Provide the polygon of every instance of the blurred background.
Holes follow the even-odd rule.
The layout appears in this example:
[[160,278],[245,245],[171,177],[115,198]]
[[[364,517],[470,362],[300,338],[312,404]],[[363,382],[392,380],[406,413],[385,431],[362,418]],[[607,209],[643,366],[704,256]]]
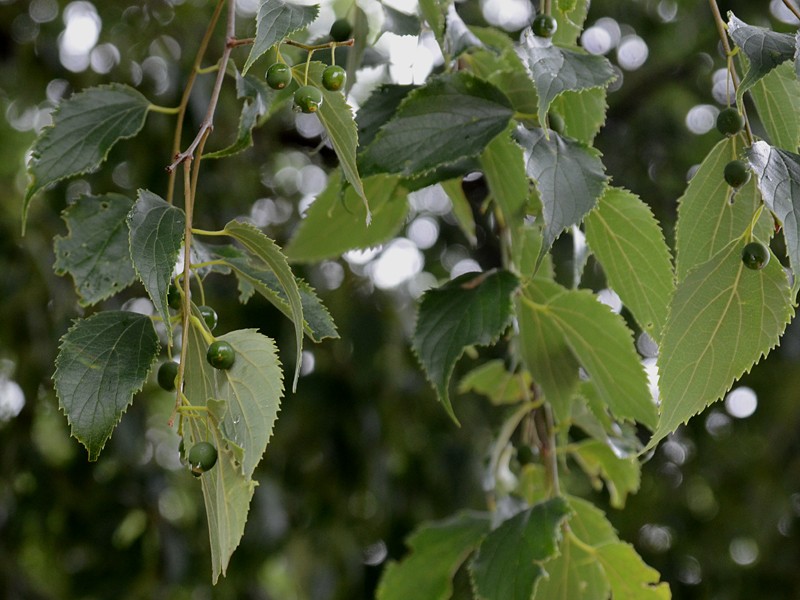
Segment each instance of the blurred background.
[[[64,182],[34,199],[26,237],[19,236],[27,150],[60,99],[88,86],[114,81],[131,84],[160,106],[177,106],[188,69],[215,3],[210,0],[116,0],[112,1],[0,0],[0,597],[9,599],[210,598],[346,600],[371,597],[385,562],[405,554],[403,539],[421,521],[446,517],[461,508],[485,509],[481,480],[487,452],[503,413],[480,397],[467,395],[453,399],[462,427],[456,429],[437,402],[408,348],[415,301],[426,288],[464,272],[498,265],[499,256],[478,210],[478,244],[474,248],[458,229],[447,197],[435,188],[412,194],[409,221],[397,238],[380,247],[298,270],[316,287],[338,325],[342,339],[307,347],[299,390],[285,398],[273,438],[256,475],[259,481],[245,534],[224,579],[212,589],[206,522],[199,485],[178,462],[176,433],[165,426],[173,400],[152,381],[135,400],[97,462],[90,464],[59,411],[50,380],[59,339],[73,319],[87,314],[77,303],[71,280],[53,274],[52,238],[67,233],[59,212],[81,194],[119,191],[133,197],[140,186],[164,195],[172,132],[171,117],[154,114],[139,137],[117,144],[101,173]],[[576,477],[572,488],[603,506],[620,532],[671,585],[675,599],[799,598],[800,589],[800,327],[790,326],[779,348],[744,378],[724,401],[712,406],[660,447],[643,469],[642,488],[621,512],[608,507],[607,497]],[[582,43],[589,52],[607,55],[621,75],[609,94],[608,122],[596,141],[615,184],[636,192],[650,204],[671,241],[677,201],[691,171],[720,137],[713,126],[718,109],[726,103],[726,72],[708,2],[701,0],[593,0]],[[236,217],[247,217],[284,245],[310,202],[325,186],[336,156],[322,146],[317,118],[280,110],[257,132],[255,146],[237,157],[203,167],[196,225],[211,230]],[[431,35],[383,35],[360,72],[349,99],[356,108],[379,81],[420,82],[442,62]],[[206,294],[220,315],[220,332],[252,326],[277,339],[288,369],[293,341],[289,322],[259,298],[240,306],[232,280],[216,275],[207,280]],[[531,18],[531,4],[523,0],[470,0],[456,5],[467,24],[498,26],[515,38]],[[719,2],[747,22],[790,32],[798,26],[780,0]],[[237,103],[231,91],[223,95],[210,148],[227,146],[238,121]],[[323,38],[335,18],[353,15],[349,2],[324,3],[310,36]],[[202,118],[211,78],[200,78],[186,129],[188,139]],[[239,36],[251,35],[257,0],[239,0]],[[138,286],[103,305],[117,308],[145,295]],[[465,187],[476,208],[484,192],[479,179]],[[466,357],[457,365],[456,378],[479,362]],[[415,2],[386,2],[401,12],[414,12]],[[237,50],[233,58],[242,65],[247,50]],[[589,262],[586,281],[598,269]],[[221,37],[209,52],[216,59]]]

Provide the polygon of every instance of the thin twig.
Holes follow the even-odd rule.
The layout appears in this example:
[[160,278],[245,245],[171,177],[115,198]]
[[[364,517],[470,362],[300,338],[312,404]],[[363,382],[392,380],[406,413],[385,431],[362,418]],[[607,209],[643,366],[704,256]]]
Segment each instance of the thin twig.
[[791,3],[790,0],[782,0],[784,5],[790,10],[799,21],[800,19],[800,10]]

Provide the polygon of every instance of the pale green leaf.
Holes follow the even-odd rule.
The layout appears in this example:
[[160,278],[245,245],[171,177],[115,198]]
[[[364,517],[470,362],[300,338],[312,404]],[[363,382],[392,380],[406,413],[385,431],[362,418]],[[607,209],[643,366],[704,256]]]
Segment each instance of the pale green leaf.
[[493,84],[506,95],[515,111],[524,115],[536,115],[538,105],[538,96],[535,86],[515,52],[504,52],[502,57],[498,57],[498,68],[485,74],[485,78]]
[[489,531],[491,526],[490,516],[485,513],[469,512],[465,511],[445,520],[420,526],[406,541],[412,553],[400,563],[390,562],[385,569],[379,583],[376,596],[378,600],[407,600],[411,598],[418,598],[428,600],[449,600],[453,590],[452,579],[457,570]]
[[744,240],[735,240],[705,263],[692,270],[678,286],[673,297],[658,359],[661,415],[657,429],[647,447],[652,447],[661,439],[710,404],[718,400],[730,389],[731,385],[774,347],[792,316],[791,296],[786,275],[778,260],[773,257],[761,271],[748,270],[740,259]]
[[565,228],[580,223],[585,215],[592,209],[605,188],[607,178],[597,151],[578,142],[563,138],[550,130],[548,140],[543,129],[530,130],[521,125],[515,130],[515,138],[523,148],[527,174],[535,181],[543,207],[544,241],[539,259],[549,250],[555,240]]
[[484,273],[468,273],[424,294],[419,306],[417,320],[413,336],[413,348],[438,396],[450,416],[457,422],[449,397],[448,385],[455,364],[467,346],[493,344],[509,325],[512,317],[512,295],[519,283],[514,275],[506,271],[492,271]]
[[463,377],[459,383],[458,392],[463,394],[471,391],[486,396],[495,404],[505,404],[519,402],[526,399],[530,394],[529,390],[532,382],[530,376],[527,372],[513,373],[507,370],[502,360],[497,359],[489,361],[471,371]]
[[42,130],[32,146],[28,170],[30,179],[23,205],[23,229],[31,199],[41,189],[47,185],[72,176],[95,171],[106,158],[111,148],[120,140],[135,136],[143,127],[150,105],[146,98],[134,89],[124,85],[112,84],[88,89],[61,102],[53,115],[53,125]]
[[247,149],[252,146],[253,142],[252,131],[256,124],[260,114],[257,100],[247,99],[243,104],[240,116],[239,124],[237,130],[237,136],[233,143],[226,147],[216,151],[203,154],[203,159],[212,159],[221,158],[234,155]]
[[130,252],[134,267],[161,318],[169,331],[171,330],[167,297],[169,286],[185,232],[185,213],[180,209],[166,202],[158,196],[147,190],[138,191],[138,198],[128,216]]
[[100,196],[83,196],[64,210],[62,217],[67,225],[68,235],[64,237],[57,236],[54,241],[55,262],[54,271],[61,276],[68,273],[72,276],[82,305],[92,305],[123,290],[135,280],[136,276],[130,257],[126,217],[133,204],[130,198],[112,193]]
[[227,402],[227,410],[219,427],[226,438],[244,450],[241,470],[245,478],[250,478],[261,459],[271,436],[280,406],[280,399],[283,393],[283,376],[274,341],[254,330],[236,330],[216,338],[231,344],[235,351],[235,361],[230,369],[215,370],[215,399]]
[[571,512],[564,498],[556,497],[524,510],[504,522],[484,539],[469,566],[476,597],[480,600],[530,600],[537,580],[546,574],[541,563],[556,555],[561,534],[561,525]]
[[785,61],[793,59],[795,52],[794,36],[790,34],[777,33],[764,28],[752,26],[745,23],[729,12],[728,32],[736,45],[747,57],[749,64],[748,69],[737,90],[737,96],[740,101],[746,91],[769,72]]
[[590,0],[557,0],[553,14],[556,18],[558,23],[558,28],[552,39],[554,44],[566,46],[576,46],[579,37],[584,29],[584,25],[590,4]]
[[383,127],[372,142],[360,155],[360,169],[365,175],[384,172],[415,176],[469,157],[478,155],[491,140],[505,129],[513,114],[509,101],[496,87],[464,71],[441,75],[428,81],[426,85],[410,92],[400,106],[394,118]]
[[285,256],[276,243],[255,227],[249,224],[236,221],[232,221],[225,225],[224,231],[239,242],[250,253],[256,266],[262,266],[271,270],[275,275],[285,294],[285,299],[289,306],[292,320],[295,330],[296,352],[296,359],[292,390],[295,391],[301,367],[304,323],[302,300],[297,282],[288,264]]
[[548,110],[553,100],[563,93],[569,91],[579,91],[597,88],[604,88],[617,77],[610,62],[603,56],[587,54],[581,51],[543,44],[531,32],[525,31],[520,52],[534,82],[538,93],[538,115],[540,123],[545,123]]
[[343,188],[339,175],[332,175],[326,188],[312,204],[286,248],[287,257],[294,262],[316,262],[322,259],[337,257],[348,250],[369,248],[392,239],[405,223],[408,212],[407,192],[398,182],[398,177],[379,175],[365,179],[364,188],[370,200],[372,222],[367,226],[365,207],[351,187]]
[[319,11],[319,6],[303,6],[290,3],[286,3],[281,0],[262,0],[256,18],[256,35],[243,69],[245,75],[255,61],[290,34],[303,29],[313,22],[317,18]]
[[553,100],[550,110],[558,113],[564,120],[565,127],[564,131],[565,135],[587,144],[591,144],[605,122],[607,106],[605,87],[579,91],[566,91]]
[[586,218],[585,225],[587,242],[603,267],[609,284],[620,297],[623,303],[633,314],[640,326],[658,342],[667,317],[668,303],[674,288],[674,278],[669,251],[660,228],[649,208],[634,194],[618,188],[608,188],[593,211]]
[[795,292],[800,284],[800,232],[800,155],[773,147],[762,141],[758,141],[747,151],[747,157],[757,177],[758,186],[766,205],[782,223],[782,228],[786,242],[787,252],[795,277],[794,288]]
[[540,579],[531,600],[607,600],[610,592],[610,587],[602,568],[598,563],[594,555],[573,541],[571,537],[567,536],[563,540],[559,548],[559,554],[543,564],[548,576]]
[[464,234],[471,245],[475,246],[477,242],[474,217],[471,206],[464,192],[462,184],[462,178],[458,177],[441,183],[440,185],[450,200],[452,205],[452,211],[461,230]]
[[595,489],[599,489],[603,486],[600,477],[604,481],[609,493],[611,506],[618,509],[623,509],[628,494],[637,492],[640,485],[641,471],[638,459],[634,456],[623,458],[617,456],[608,444],[595,440],[585,440],[572,446],[571,453],[582,469],[592,480]]
[[659,583],[660,575],[656,570],[646,565],[631,545],[623,542],[615,542],[602,545],[596,548],[597,559],[602,566],[610,584],[614,600],[668,600],[672,597],[667,583]]
[[608,307],[600,303],[594,295],[584,290],[565,290],[564,294],[554,294],[545,305],[529,300],[524,301],[531,310],[542,311],[558,326],[574,355],[589,375],[603,401],[617,418],[637,421],[653,429],[657,422],[657,413],[650,394],[645,373],[633,345],[632,335],[621,316],[612,312]]
[[134,313],[119,311],[109,311],[95,314],[86,319],[76,321],[62,338],[53,379],[60,406],[66,415],[72,433],[87,449],[90,461],[95,461],[124,413],[132,401],[133,395],[141,389],[160,350],[157,334],[149,317]]
[[421,15],[428,23],[440,47],[444,49],[445,16],[447,11],[448,6],[452,3],[452,0],[420,0],[419,4]]
[[[728,162],[738,158],[734,148],[743,146],[743,137],[721,140],[703,160],[678,202],[678,218],[676,228],[676,272],[678,282],[682,281],[691,269],[706,262],[734,239],[739,238],[749,226],[760,203],[760,198],[756,192],[754,182],[748,183],[733,195],[734,191],[728,186],[723,177],[724,167]],[[773,226],[766,213],[762,218],[768,231]],[[765,229],[758,229],[758,235],[765,236]]]
[[791,63],[787,62],[779,66],[754,85],[750,90],[750,94],[756,107],[759,118],[767,133],[772,145],[796,152],[800,141],[800,82]]
[[572,400],[577,389],[579,365],[568,344],[559,323],[545,310],[548,303],[566,290],[554,282],[535,277],[523,290],[523,294],[517,304],[516,312],[519,328],[520,351],[524,362],[552,408],[557,422],[566,422],[570,417]]
[[607,518],[604,512],[594,504],[584,499],[572,496],[567,496],[570,508],[573,513],[569,523],[570,531],[586,544],[595,546],[618,541],[617,533]]

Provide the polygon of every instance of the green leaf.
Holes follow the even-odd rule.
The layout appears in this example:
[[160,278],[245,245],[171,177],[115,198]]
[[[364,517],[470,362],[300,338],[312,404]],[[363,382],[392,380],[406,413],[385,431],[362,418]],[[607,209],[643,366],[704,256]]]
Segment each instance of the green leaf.
[[[291,319],[292,315],[287,296],[275,274],[270,270],[254,266],[240,250],[230,247],[217,249],[224,254],[215,255],[217,260],[222,260],[224,264],[234,270],[239,280],[240,301],[245,302],[249,299],[253,292],[257,292],[279,309],[284,315]],[[296,278],[300,294],[304,320],[304,331],[315,343],[327,338],[339,338],[336,327],[329,313],[309,284],[301,279]]]
[[284,292],[291,311],[291,319],[295,326],[296,358],[295,369],[292,390],[295,391],[300,372],[302,357],[303,333],[304,320],[303,316],[302,301],[297,282],[283,254],[277,244],[252,225],[236,221],[232,221],[225,225],[224,231],[242,244],[255,260],[255,265],[262,265],[274,273]]
[[455,364],[467,346],[493,344],[509,325],[512,317],[512,304],[511,297],[520,282],[508,271],[493,271],[479,274],[468,273],[424,294],[420,303],[413,339],[413,348],[437,394],[451,418],[458,423],[449,399],[448,385]]
[[579,91],[597,88],[604,88],[617,77],[610,62],[604,57],[571,50],[552,45],[542,45],[529,30],[524,35],[520,51],[537,89],[539,100],[538,110],[539,122],[544,124],[550,106],[554,99],[566,91]]
[[458,393],[474,392],[486,396],[495,404],[506,404],[520,402],[526,398],[532,382],[529,373],[525,372],[517,374],[507,371],[502,360],[497,359],[487,362],[471,371],[460,380],[458,388]]
[[[749,226],[761,201],[755,190],[755,182],[748,183],[732,196],[733,191],[726,183],[722,175],[726,164],[737,157],[735,148],[742,145],[743,138],[728,138],[718,143],[705,158],[690,181],[685,192],[678,201],[678,218],[676,228],[676,272],[678,282],[682,281],[691,269],[704,263],[735,239],[739,238]],[[757,230],[758,235],[763,237],[773,226],[766,213],[761,220],[765,222],[767,231]]]
[[[207,428],[208,421],[205,416],[193,417],[181,417],[189,422],[184,429],[184,440],[187,448],[201,440],[212,440],[218,451],[217,466],[200,476],[208,523],[212,564],[212,579],[215,584],[220,576],[225,574],[231,556],[242,538],[251,500],[257,483],[243,475],[241,465],[237,464],[239,449],[226,439],[216,427]],[[185,338],[187,346],[186,373],[184,391],[192,406],[206,407],[218,417],[223,408],[215,398],[216,388],[214,383],[215,371],[206,361],[207,344],[194,327],[190,327]]]
[[368,248],[390,240],[402,228],[408,213],[407,193],[396,177],[381,175],[365,179],[364,188],[371,201],[372,222],[367,226],[365,208],[353,189],[349,187],[343,189],[339,175],[332,175],[326,188],[312,204],[286,248],[287,257],[294,262],[316,262],[325,258],[337,257],[348,250]]
[[283,376],[273,340],[253,330],[234,330],[216,339],[230,342],[237,356],[231,369],[215,370],[215,399],[227,402],[227,409],[220,427],[226,439],[241,447],[244,452],[240,469],[246,478],[251,478],[265,451],[276,421],[283,389]]
[[750,94],[757,109],[758,115],[768,135],[772,144],[795,152],[800,144],[800,83],[794,69],[793,65],[787,62],[781,65],[768,74],[750,89]]
[[583,218],[593,207],[605,188],[607,178],[604,173],[604,168],[597,151],[578,142],[566,139],[551,131],[547,140],[544,130],[536,128],[531,130],[519,125],[515,132],[515,138],[523,149],[527,173],[535,182],[543,206],[544,240],[539,261],[564,229],[580,223]]
[[160,349],[157,335],[149,317],[134,313],[118,311],[96,313],[87,319],[77,320],[62,338],[53,379],[60,406],[66,415],[73,435],[86,447],[90,461],[95,461],[132,400],[134,394],[142,389]]
[[589,0],[557,0],[553,14],[556,18],[558,23],[558,28],[552,40],[554,44],[566,46],[575,46],[583,30],[590,3]]
[[290,34],[305,28],[317,18],[319,11],[319,6],[303,6],[285,3],[281,0],[262,0],[256,19],[256,36],[243,69],[245,75],[255,61]]
[[435,36],[440,48],[444,49],[445,16],[448,8],[453,0],[419,0],[419,5],[421,14],[428,23]]
[[555,110],[564,119],[565,127],[564,131],[565,135],[587,144],[591,144],[605,122],[607,108],[606,91],[603,87],[580,91],[567,91],[559,95],[551,104],[551,111]]
[[95,171],[106,158],[110,150],[119,140],[133,137],[143,128],[150,104],[139,92],[125,85],[114,84],[87,89],[61,102],[53,115],[53,125],[44,129],[33,144],[28,169],[30,179],[23,204],[23,229],[31,198],[45,186],[72,176]]
[[377,600],[407,600],[412,597],[428,600],[448,600],[453,592],[452,578],[461,565],[489,531],[491,526],[489,514],[472,511],[463,511],[448,519],[423,525],[408,537],[407,543],[412,553],[400,563],[390,562],[381,576],[376,595]]
[[453,214],[462,232],[473,247],[477,245],[476,229],[474,217],[470,203],[464,192],[462,184],[462,178],[458,177],[441,183],[441,187],[451,201]]
[[378,132],[394,115],[401,103],[411,91],[415,90],[418,86],[408,85],[384,84],[374,90],[363,105],[359,108],[356,119],[359,141],[362,147],[368,146],[374,139]]
[[236,140],[230,145],[222,149],[202,155],[204,159],[212,159],[221,158],[234,155],[247,149],[252,146],[253,140],[252,131],[256,124],[260,114],[259,103],[255,100],[247,99],[243,104],[238,127]]
[[658,359],[661,414],[658,427],[648,445],[652,447],[681,424],[724,395],[735,381],[774,346],[791,318],[793,312],[787,278],[778,260],[774,257],[760,272],[747,269],[740,258],[744,240],[733,241],[708,261],[692,270],[678,286],[673,297]]
[[594,555],[567,536],[563,540],[559,548],[559,554],[542,565],[549,576],[539,579],[532,600],[607,600],[610,592],[610,586],[601,567],[598,563]]
[[[369,203],[370,199],[365,192],[356,160],[356,155],[359,143],[358,138],[358,132],[351,108],[346,102],[344,95],[340,92],[329,91],[321,83],[322,73],[327,65],[316,61],[311,63],[309,70],[309,82],[322,92],[324,100],[316,114],[326,131],[338,158],[346,179],[354,189],[363,202],[366,212],[365,222],[369,225],[371,218]],[[297,66],[295,70],[301,69],[305,66]]]
[[138,275],[169,332],[171,329],[167,297],[169,286],[185,232],[185,215],[182,210],[171,205],[150,191],[141,189],[138,193],[138,198],[128,216],[130,252],[134,267]]
[[463,53],[472,48],[481,48],[483,44],[475,34],[471,32],[456,10],[454,4],[450,3],[445,18],[444,54],[453,58],[459,57]]
[[538,579],[546,574],[541,565],[546,560],[556,555],[561,534],[561,525],[571,512],[565,499],[556,497],[521,512],[504,522],[484,539],[469,566],[476,597],[482,600],[530,600]]
[[597,559],[602,566],[610,584],[613,600],[669,600],[671,596],[669,587],[667,583],[658,583],[660,576],[658,572],[645,564],[630,544],[619,542],[615,542],[596,547]]
[[793,35],[777,33],[764,28],[748,25],[729,12],[728,31],[736,46],[740,48],[749,61],[749,67],[737,90],[737,98],[740,103],[744,93],[764,76],[783,62],[794,58],[796,46]]
[[611,506],[618,509],[623,509],[628,494],[637,492],[640,485],[641,471],[638,460],[635,456],[624,458],[617,456],[608,445],[597,440],[585,440],[574,445],[571,449],[571,453],[583,470],[592,480],[594,489],[600,489],[602,485],[600,478],[604,481],[609,493]]
[[465,72],[445,74],[429,80],[426,85],[410,92],[400,106],[395,117],[382,128],[370,145],[366,147],[360,156],[361,171],[366,175],[384,172],[415,176],[470,156],[477,156],[491,140],[505,129],[513,113],[509,101],[496,87]]
[[621,316],[613,313],[592,294],[584,290],[566,290],[560,294],[554,294],[544,305],[528,299],[523,302],[529,310],[542,311],[561,331],[573,354],[588,373],[601,398],[617,418],[635,420],[653,429],[657,422],[657,413],[650,394],[645,373],[633,345],[632,335]]
[[136,276],[130,256],[126,218],[133,204],[129,198],[114,193],[100,196],[83,196],[64,210],[62,217],[67,225],[68,233],[67,237],[57,236],[54,241],[55,260],[54,265],[55,272],[60,275],[68,273],[72,276],[83,307],[94,304],[125,289],[135,280]]
[[420,34],[421,28],[421,24],[417,16],[408,14],[395,9],[387,5],[382,5],[385,18],[383,26],[383,31],[393,33],[400,36],[416,36]]
[[584,499],[568,495],[569,506],[573,514],[569,522],[570,529],[580,540],[589,545],[594,546],[619,541],[615,530],[602,510],[598,508],[592,503]]
[[792,269],[795,275],[794,290],[800,285],[800,226],[800,155],[773,147],[762,141],[756,141],[746,154],[751,166],[757,177],[757,183],[765,204],[782,223],[788,254]]
[[520,351],[524,362],[552,408],[558,422],[565,422],[570,418],[572,401],[577,389],[579,379],[578,370],[579,365],[566,340],[560,324],[544,308],[557,296],[563,293],[567,290],[554,282],[535,277],[523,290],[523,294],[517,304],[516,312],[519,328]]
[[634,194],[618,188],[608,188],[593,211],[587,217],[585,223],[587,242],[603,267],[609,284],[618,294],[626,307],[630,309],[640,326],[657,342],[666,322],[669,300],[674,288],[674,279],[669,251],[660,228],[649,208]]

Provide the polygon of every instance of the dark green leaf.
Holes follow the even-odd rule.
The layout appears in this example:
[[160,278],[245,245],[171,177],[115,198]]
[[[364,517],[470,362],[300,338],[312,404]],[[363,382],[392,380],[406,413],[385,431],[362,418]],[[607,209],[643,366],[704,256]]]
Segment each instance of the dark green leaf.
[[111,311],[98,313],[84,320],[78,320],[62,338],[54,376],[55,387],[61,409],[65,412],[73,434],[87,449],[90,461],[96,460],[113,430],[132,401],[133,395],[141,389],[160,350],[157,334],[149,317],[130,312]]
[[67,237],[56,237],[54,241],[55,260],[54,269],[59,276],[68,273],[72,276],[82,305],[91,305],[119,292],[131,284],[136,278],[130,255],[126,218],[133,204],[130,199],[119,194],[108,194],[103,196],[84,196],[66,208],[62,215],[68,229]]
[[143,127],[150,104],[145,97],[132,88],[117,83],[88,89],[61,102],[53,116],[53,125],[44,129],[34,143],[28,168],[30,179],[23,205],[23,228],[30,202],[35,193],[47,185],[75,175],[91,172],[97,169],[107,156],[109,151],[119,140],[129,138],[137,134]]
[[215,158],[221,158],[234,155],[247,149],[253,144],[252,130],[256,125],[259,114],[259,103],[255,100],[245,100],[241,111],[236,140],[230,145],[222,149],[202,155],[204,159]]
[[408,14],[395,9],[387,5],[383,5],[384,17],[385,17],[383,30],[389,32],[402,36],[415,36],[420,34],[421,24],[417,16]]
[[523,40],[523,57],[535,84],[539,98],[538,114],[540,123],[544,123],[550,106],[554,99],[565,91],[578,91],[605,87],[617,77],[610,62],[604,56],[592,55],[551,45],[542,45],[533,39],[533,34],[529,33]]
[[452,579],[459,567],[490,530],[491,520],[489,514],[473,512],[462,512],[448,519],[421,526],[409,537],[407,543],[413,553],[399,563],[390,562],[385,569],[379,584],[376,596],[378,600],[407,600],[411,598],[418,598],[428,600],[449,600],[453,590]]
[[737,90],[737,96],[740,100],[743,95],[749,88],[773,69],[785,61],[794,59],[796,48],[793,35],[777,33],[764,28],[748,25],[731,13],[729,13],[728,32],[736,45],[742,50],[749,62],[749,67]]
[[366,212],[362,202],[351,187],[342,188],[341,179],[337,174],[330,178],[327,189],[315,200],[286,248],[286,254],[292,262],[315,262],[325,258],[337,257],[347,250],[368,248],[387,241],[393,237],[404,224],[408,211],[407,192],[399,183],[396,177],[381,175],[368,178],[364,181],[365,191],[370,199],[372,218],[370,225],[366,223]]
[[489,345],[495,342],[508,326],[512,316],[512,295],[519,283],[514,275],[506,271],[465,274],[438,288],[425,293],[420,304],[413,339],[413,348],[449,415],[457,422],[448,394],[448,385],[454,366],[466,347],[474,345]]
[[516,140],[523,148],[527,173],[535,182],[543,206],[544,240],[539,260],[550,248],[555,240],[565,228],[580,223],[584,216],[592,209],[605,188],[607,179],[597,151],[572,140],[563,138],[551,131],[548,140],[543,129],[528,129],[521,125],[515,131]]
[[376,89],[359,109],[356,118],[359,141],[362,147],[368,146],[374,139],[378,132],[394,115],[401,103],[411,91],[419,86],[408,85],[384,84]]
[[593,211],[587,217],[585,223],[587,242],[603,267],[610,285],[619,295],[626,307],[630,309],[640,326],[655,340],[659,341],[667,316],[668,303],[674,288],[674,278],[669,251],[660,228],[647,205],[632,193],[618,188],[608,188]]
[[316,19],[319,11],[319,6],[303,6],[285,3],[281,0],[262,0],[256,19],[256,36],[249,55],[242,70],[245,75],[255,61],[290,34],[306,27]]
[[292,273],[285,256],[275,242],[252,225],[236,221],[231,221],[225,227],[224,231],[242,244],[255,260],[255,264],[270,269],[276,276],[286,296],[295,330],[296,352],[296,362],[292,390],[295,391],[301,367],[304,323],[302,302],[297,281]]
[[139,190],[138,199],[128,216],[130,252],[133,264],[158,313],[170,332],[169,309],[167,299],[168,290],[185,231],[185,215],[182,210],[171,205],[148,190]]
[[762,141],[758,141],[747,151],[747,157],[757,177],[757,183],[765,204],[777,217],[782,223],[789,259],[795,276],[794,289],[796,290],[800,284],[800,155],[773,147]]
[[422,16],[428,23],[440,47],[444,49],[445,16],[448,8],[453,0],[420,0],[419,5]]
[[498,89],[466,72],[459,72],[440,76],[431,80],[424,86],[409,93],[400,106],[394,118],[381,129],[373,141],[360,155],[360,164],[363,174],[388,173],[400,173],[407,176],[416,176],[467,157],[477,156],[492,139],[504,130],[513,114],[509,101]]
[[528,600],[532,597],[537,581],[546,574],[541,564],[556,555],[561,534],[561,525],[571,512],[564,498],[557,497],[526,509],[504,522],[484,539],[470,565],[470,572],[476,594],[482,600]]

